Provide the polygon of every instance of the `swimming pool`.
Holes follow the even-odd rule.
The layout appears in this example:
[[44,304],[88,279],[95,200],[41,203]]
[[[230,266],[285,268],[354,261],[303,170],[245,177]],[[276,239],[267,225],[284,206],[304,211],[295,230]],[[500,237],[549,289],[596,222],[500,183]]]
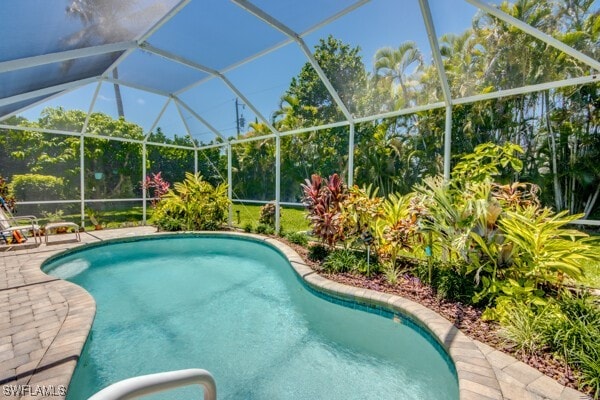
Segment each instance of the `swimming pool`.
[[[283,255],[268,245],[246,239],[181,235],[110,244],[78,251],[52,261],[43,268],[46,272],[79,284],[93,295],[97,303],[97,314],[90,336],[70,385],[68,399],[83,399],[111,383],[133,376],[175,369],[203,368],[212,372],[216,380],[220,399],[458,399],[458,386],[453,367],[431,338],[424,337],[407,324],[369,312],[348,308],[316,295],[302,284]],[[200,389],[183,389],[159,398],[190,398]]]

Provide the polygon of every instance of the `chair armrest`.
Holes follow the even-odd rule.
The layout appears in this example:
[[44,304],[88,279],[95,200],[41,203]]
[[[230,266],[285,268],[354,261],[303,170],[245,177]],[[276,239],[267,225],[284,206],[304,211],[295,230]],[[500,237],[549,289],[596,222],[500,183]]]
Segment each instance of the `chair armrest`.
[[22,215],[18,216],[13,216],[12,220],[13,219],[15,221],[23,220],[27,220],[36,224],[37,226],[38,224],[39,226],[37,217],[32,215]]

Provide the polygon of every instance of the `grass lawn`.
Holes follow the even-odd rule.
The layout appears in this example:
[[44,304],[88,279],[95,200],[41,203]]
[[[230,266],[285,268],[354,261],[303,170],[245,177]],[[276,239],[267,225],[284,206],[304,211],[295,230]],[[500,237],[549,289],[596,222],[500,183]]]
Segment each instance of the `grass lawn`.
[[[115,228],[141,224],[143,217],[143,212],[142,207],[132,207],[127,209],[109,210],[101,211],[98,221],[106,228]],[[258,226],[261,205],[249,204],[233,204],[233,223],[235,227],[243,228],[248,224],[252,224],[254,230]],[[290,232],[305,231],[309,230],[309,226],[304,209],[282,207],[282,214],[281,223],[284,232]],[[64,215],[62,219],[71,222],[80,223],[80,214],[71,214],[69,215]],[[148,206],[147,213],[148,220],[150,220],[152,213],[152,208]],[[86,226],[93,228],[89,219],[86,215]],[[40,218],[40,224],[43,225],[49,222],[44,218]],[[237,211],[239,211],[239,224],[237,215]]]
[[[287,233],[301,231],[305,231],[309,230],[309,226],[304,209],[283,207],[281,209],[281,224],[283,231]],[[251,223],[254,229],[255,229],[259,222],[260,211],[261,205],[251,204],[233,204],[233,223],[235,227],[244,228],[247,224]],[[238,222],[237,211],[239,211],[239,224]]]
[[[143,217],[143,207],[131,207],[129,208],[122,208],[115,210],[107,210],[101,211],[99,216],[97,219],[100,224],[107,228],[115,228],[122,227],[126,225],[136,225],[141,224]],[[59,219],[66,221],[73,222],[79,225],[81,222],[81,216],[78,212],[77,214],[65,214]],[[90,228],[93,229],[93,225],[86,214],[85,220],[86,228]],[[39,222],[42,226],[49,222],[44,216],[40,216]],[[151,209],[148,207],[148,219],[151,215]]]

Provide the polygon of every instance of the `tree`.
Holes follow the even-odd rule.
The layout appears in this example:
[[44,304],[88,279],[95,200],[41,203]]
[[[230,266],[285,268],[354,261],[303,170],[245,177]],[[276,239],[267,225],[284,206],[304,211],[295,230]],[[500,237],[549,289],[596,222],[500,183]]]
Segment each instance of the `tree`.
[[[366,93],[367,76],[363,62],[359,54],[360,48],[356,47],[352,48],[331,36],[326,39],[320,39],[319,44],[315,46],[314,56],[323,71],[339,95],[342,101],[351,113],[356,113],[360,97]],[[331,95],[310,63],[306,63],[298,76],[293,78],[285,95],[296,99],[301,105],[316,108],[318,112],[316,117],[310,108],[301,108],[296,111],[301,120],[313,126],[317,124],[343,120],[343,115],[335,103]]]
[[[414,98],[415,84],[410,82],[418,81],[418,74],[421,70],[423,66],[423,57],[415,42],[411,41],[404,42],[396,49],[389,47],[385,47],[378,50],[375,55],[375,64],[374,64],[376,76],[389,80],[392,85],[396,84],[400,86],[404,107],[414,106]],[[413,71],[409,72],[410,67],[413,67]]]

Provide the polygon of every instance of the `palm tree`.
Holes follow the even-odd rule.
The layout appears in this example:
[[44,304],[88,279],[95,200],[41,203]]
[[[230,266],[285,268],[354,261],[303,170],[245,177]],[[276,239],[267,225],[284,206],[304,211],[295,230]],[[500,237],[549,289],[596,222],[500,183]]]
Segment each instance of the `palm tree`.
[[[375,62],[374,64],[376,75],[388,79],[392,85],[396,84],[400,86],[405,105],[410,105],[412,96],[411,82],[422,69],[424,64],[422,54],[414,41],[406,41],[396,49],[389,47],[385,47],[378,50],[375,55]],[[408,73],[412,65],[413,69],[412,73]]]
[[472,30],[469,29],[458,35],[450,33],[442,35],[440,39],[440,52],[445,61],[445,70],[454,96],[465,97],[476,93],[482,76],[482,62],[480,49],[477,48],[477,39]]

